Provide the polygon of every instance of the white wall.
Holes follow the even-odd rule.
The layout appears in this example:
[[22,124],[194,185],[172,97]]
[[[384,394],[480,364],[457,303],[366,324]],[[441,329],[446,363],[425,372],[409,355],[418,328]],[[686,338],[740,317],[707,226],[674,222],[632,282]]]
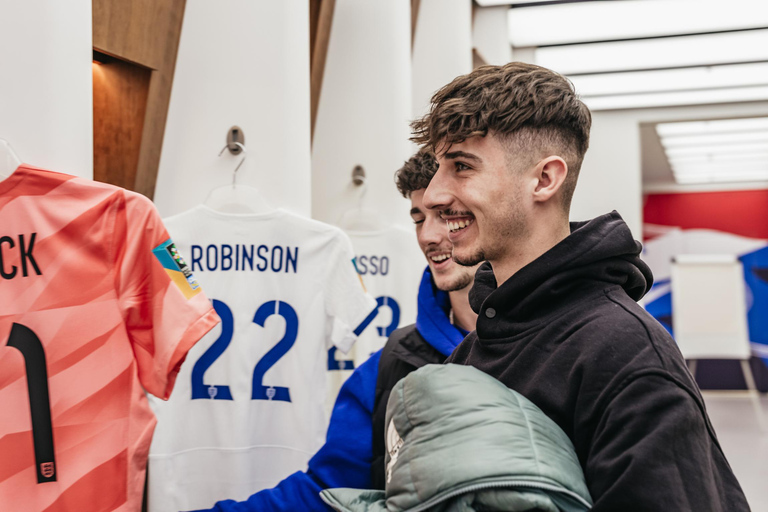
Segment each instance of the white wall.
[[227,150],[219,159],[218,154],[225,144],[227,132],[232,125],[238,125],[244,132],[248,157],[238,172],[238,183],[255,187],[276,207],[283,207],[308,216],[311,210],[309,108],[309,34],[308,3],[304,1],[255,2],[251,0],[230,0],[226,2],[213,2],[206,0],[187,0],[154,202],[163,216],[178,213],[204,201],[210,189],[231,183],[232,173],[241,156],[232,156]]
[[509,39],[508,18],[509,5],[482,7],[476,7],[473,26],[473,37],[474,47],[487,64],[496,65],[504,65],[512,60],[512,48]]
[[9,142],[23,162],[61,172],[92,178],[93,172],[92,73],[92,20],[90,0],[26,0],[22,1],[0,0],[0,63],[3,67],[0,82],[0,136]]
[[[575,220],[587,219],[615,209],[624,217],[636,238],[641,239],[643,186],[641,168],[641,145],[639,123],[652,123],[768,115],[768,102],[745,103],[607,111],[593,112],[593,121],[590,144],[580,175],[571,211],[571,218]],[[680,192],[687,188],[670,186],[666,190]],[[731,188],[724,185],[720,189]]]
[[337,0],[335,8],[324,78],[316,123],[312,156],[312,214],[315,219],[335,224],[344,212],[357,206],[360,192],[351,182],[351,173],[354,165],[361,164],[367,173],[367,190],[363,207],[379,211],[389,223],[409,224],[408,202],[399,195],[393,181],[393,174],[414,151],[410,143],[411,93],[410,39],[410,0]]
[[453,80],[457,76],[471,72],[472,68],[472,7],[471,0],[421,0],[413,48],[413,67],[412,96],[414,117],[426,113],[432,95],[440,88]]
[[642,207],[640,145],[639,125],[634,117],[623,112],[595,112],[592,116],[592,125],[589,148],[583,162],[571,208],[571,220],[587,220],[615,209],[619,212],[630,228],[636,239],[641,239],[642,217]]

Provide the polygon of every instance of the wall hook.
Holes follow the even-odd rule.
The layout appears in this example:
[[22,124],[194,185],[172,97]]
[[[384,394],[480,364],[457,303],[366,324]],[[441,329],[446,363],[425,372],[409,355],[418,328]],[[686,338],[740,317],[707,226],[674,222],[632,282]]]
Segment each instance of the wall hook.
[[227,149],[234,155],[240,154],[244,147],[245,141],[244,133],[239,126],[232,126],[228,131],[226,140],[227,144]]
[[366,174],[364,168],[360,165],[356,165],[352,171],[352,179],[353,183],[357,186],[363,185],[366,180]]

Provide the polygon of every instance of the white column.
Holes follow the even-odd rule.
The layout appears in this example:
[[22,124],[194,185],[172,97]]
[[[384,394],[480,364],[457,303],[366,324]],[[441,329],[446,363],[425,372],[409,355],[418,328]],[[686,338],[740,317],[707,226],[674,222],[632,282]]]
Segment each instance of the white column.
[[642,185],[639,123],[635,119],[621,111],[593,113],[589,147],[580,172],[571,208],[571,220],[586,220],[616,210],[620,213],[637,239],[642,239]]
[[92,17],[90,0],[29,0],[19,1],[3,0],[0,9],[0,60],[2,77],[0,81],[0,136],[9,142],[23,162],[36,166],[89,178],[93,177],[92,66]]
[[309,104],[309,14],[307,1],[256,2],[251,0],[230,0],[226,2],[213,2],[206,0],[187,0],[154,202],[163,216],[175,214],[202,202],[212,188],[231,183],[233,170],[240,158],[225,151],[221,158],[217,156],[225,144],[227,132],[233,124],[244,131],[247,159],[238,172],[237,182],[256,187],[272,206],[286,208],[308,216],[311,210]]
[[362,165],[367,175],[367,191],[362,206],[378,210],[388,222],[409,223],[408,204],[397,192],[392,175],[412,153],[409,123],[411,115],[410,20],[410,0],[336,0],[335,10],[315,130],[312,157],[312,214],[315,219],[335,224],[344,212],[358,205],[360,190],[355,188],[350,178],[354,165]]
[[472,69],[472,7],[471,0],[421,0],[413,52],[413,112],[415,116],[423,115],[427,110],[431,97],[436,91],[459,75],[469,73]]
[[475,49],[487,64],[496,65],[504,65],[512,60],[512,49],[509,37],[508,16],[509,6],[495,6],[491,7],[476,7],[474,16],[473,33],[473,41]]

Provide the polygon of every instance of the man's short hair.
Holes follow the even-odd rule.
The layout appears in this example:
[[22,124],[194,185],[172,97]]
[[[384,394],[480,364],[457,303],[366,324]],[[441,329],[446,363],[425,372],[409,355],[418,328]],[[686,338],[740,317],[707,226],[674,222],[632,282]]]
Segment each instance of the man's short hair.
[[591,122],[591,112],[578,97],[571,82],[563,76],[546,68],[521,62],[514,62],[501,66],[481,66],[468,74],[459,76],[432,96],[430,112],[412,123],[413,135],[411,140],[436,152],[447,144],[460,143],[467,139],[492,133],[508,144],[508,152],[518,158],[526,153],[531,153],[532,164],[550,155],[562,156],[568,166],[568,174],[563,185],[564,208],[568,211],[584,155],[588,147]]
[[426,189],[435,173],[437,172],[438,164],[432,151],[427,148],[422,148],[421,150],[408,159],[400,169],[395,174],[395,179],[397,187],[400,192],[404,197],[408,198],[414,190]]

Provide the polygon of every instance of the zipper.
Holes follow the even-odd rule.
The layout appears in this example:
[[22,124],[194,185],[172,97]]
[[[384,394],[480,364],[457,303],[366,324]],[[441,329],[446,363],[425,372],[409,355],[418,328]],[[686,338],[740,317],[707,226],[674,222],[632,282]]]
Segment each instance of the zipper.
[[556,492],[572,497],[582,504],[588,509],[591,509],[591,504],[578,494],[574,492],[555,485],[532,481],[524,480],[515,480],[513,481],[498,482],[468,485],[455,490],[447,494],[435,497],[415,507],[408,510],[408,512],[421,512],[430,508],[444,501],[459,495],[471,492],[494,488],[521,488],[519,487],[538,489]]

